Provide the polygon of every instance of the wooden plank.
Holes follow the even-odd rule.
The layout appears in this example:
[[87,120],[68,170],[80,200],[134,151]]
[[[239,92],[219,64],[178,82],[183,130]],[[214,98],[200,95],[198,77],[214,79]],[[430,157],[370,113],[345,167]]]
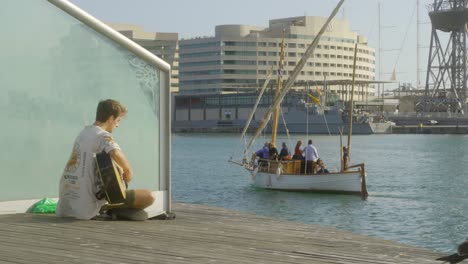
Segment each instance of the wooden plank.
[[416,248],[398,243],[319,226],[273,219],[209,206],[175,203],[173,209],[177,216],[175,220],[165,221],[151,220],[142,222],[120,221],[83,221],[59,218],[49,215],[16,214],[18,215],[0,215],[0,263],[62,263],[66,262],[87,263],[275,263],[373,263],[381,264],[396,263],[440,263],[434,260],[440,255],[428,250]]

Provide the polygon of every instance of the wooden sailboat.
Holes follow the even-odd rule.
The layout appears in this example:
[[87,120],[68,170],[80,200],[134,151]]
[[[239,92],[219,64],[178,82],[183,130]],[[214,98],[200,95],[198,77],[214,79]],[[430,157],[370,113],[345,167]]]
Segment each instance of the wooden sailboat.
[[[262,159],[257,162],[250,161],[247,154],[254,141],[259,135],[269,121],[273,113],[271,143],[276,144],[276,136],[280,104],[289,89],[300,71],[312,53],[325,29],[344,1],[345,0],[341,0],[299,62],[283,88],[282,86],[281,77],[278,75],[276,97],[274,102],[266,112],[260,124],[258,129],[244,151],[244,158],[242,162],[232,162],[243,166],[250,173],[253,184],[257,187],[268,189],[300,191],[346,193],[360,194],[364,197],[368,196],[365,178],[366,174],[364,163],[355,165],[348,165],[352,124],[352,118],[350,118],[350,122],[348,134],[348,144],[346,148],[347,154],[341,156],[342,162],[341,170],[338,172],[333,172],[322,174],[314,174],[314,171],[306,172],[301,172],[301,160],[292,160],[282,161],[266,159]],[[281,66],[284,57],[283,53],[284,41],[283,37],[279,66]],[[351,94],[350,111],[350,115],[352,115],[353,97]],[[357,43],[356,45],[354,59],[354,64],[356,64],[356,59]],[[354,92],[354,78],[355,66],[353,72],[353,90],[352,95]]]

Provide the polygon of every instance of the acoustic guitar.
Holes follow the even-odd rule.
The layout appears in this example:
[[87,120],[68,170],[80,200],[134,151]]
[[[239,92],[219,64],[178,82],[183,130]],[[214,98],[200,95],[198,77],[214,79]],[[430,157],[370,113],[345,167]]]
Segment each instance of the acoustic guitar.
[[[122,175],[121,170],[109,154],[104,151],[95,155],[95,159],[97,171],[97,173],[101,180],[102,184],[102,190],[105,197],[109,204],[120,204],[124,203],[126,196],[126,184],[123,179]],[[96,194],[98,199],[102,196],[102,192],[101,194]]]

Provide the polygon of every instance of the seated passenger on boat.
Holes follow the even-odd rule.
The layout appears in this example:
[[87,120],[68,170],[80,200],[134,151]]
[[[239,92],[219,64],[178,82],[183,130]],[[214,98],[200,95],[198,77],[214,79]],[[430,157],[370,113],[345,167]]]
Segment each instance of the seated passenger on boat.
[[322,159],[318,158],[316,164],[315,168],[316,174],[322,174],[329,173],[328,168],[327,170]]
[[269,159],[273,160],[277,160],[278,158],[278,152],[276,147],[274,143],[270,143],[269,146],[269,150],[268,155],[269,153]]
[[308,144],[305,148],[304,150],[306,165],[305,172],[306,174],[310,174],[314,173],[314,165],[319,157],[318,154],[316,147],[312,144],[312,140],[310,139],[309,138]]
[[289,160],[291,159],[289,151],[285,142],[282,142],[282,148],[279,155],[279,159],[282,160]]
[[294,151],[293,159],[298,160],[303,160],[304,158],[303,154],[303,150],[301,149],[302,143],[302,141],[300,140],[298,140]]
[[252,158],[252,165],[257,157],[261,160],[262,159],[268,159],[269,157],[269,142],[265,142],[264,146],[260,149],[254,153],[253,154],[251,160]]

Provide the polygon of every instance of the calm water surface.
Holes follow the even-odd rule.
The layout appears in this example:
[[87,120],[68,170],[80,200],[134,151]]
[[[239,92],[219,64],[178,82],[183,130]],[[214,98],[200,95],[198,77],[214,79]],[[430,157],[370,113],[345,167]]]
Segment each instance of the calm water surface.
[[[359,197],[350,195],[316,194],[265,190],[252,187],[248,173],[241,167],[227,162],[230,156],[239,157],[244,145],[236,134],[172,134],[172,172],[173,196],[175,201],[212,205],[282,219],[322,225],[401,242],[442,252],[453,251],[456,245],[468,237],[468,180],[466,168],[468,164],[468,135],[387,135],[353,136],[351,144],[351,161],[356,163],[365,161],[369,176],[367,180],[370,197],[364,201]],[[312,136],[314,143],[329,169],[339,168],[339,136]],[[298,139],[307,140],[305,135],[293,135],[290,142],[284,135],[279,137],[278,142],[285,141],[291,147]],[[260,147],[267,138],[259,138],[256,143],[254,150]]]

